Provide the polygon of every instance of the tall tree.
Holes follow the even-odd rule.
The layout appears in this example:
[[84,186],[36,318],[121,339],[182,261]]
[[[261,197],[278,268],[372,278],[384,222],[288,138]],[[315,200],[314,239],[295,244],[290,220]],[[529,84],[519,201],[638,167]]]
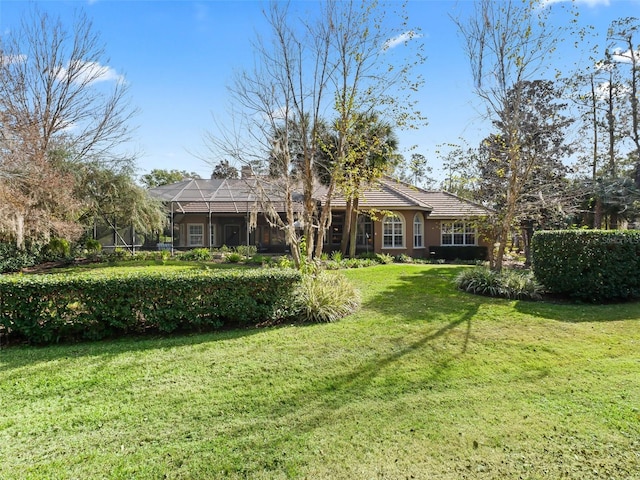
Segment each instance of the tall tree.
[[610,61],[616,63],[628,66],[629,72],[626,81],[626,96],[628,108],[626,110],[629,120],[628,137],[633,145],[633,153],[635,167],[634,180],[636,187],[640,189],[640,79],[640,20],[633,17],[628,17],[612,22],[608,32],[609,46],[608,50]]
[[66,202],[67,208],[53,200],[48,185],[57,185],[57,199],[71,198],[74,186],[68,171],[60,168],[58,152],[64,152],[64,164],[79,164],[89,161],[105,165],[130,164],[132,158],[117,148],[127,141],[131,132],[127,123],[135,111],[128,106],[127,86],[122,77],[106,65],[104,48],[89,19],[83,14],[78,14],[69,30],[59,19],[33,8],[23,20],[21,27],[2,36],[0,40],[0,161],[4,173],[0,175],[2,203],[10,205],[4,223],[4,235],[21,246],[26,236],[37,238],[51,233],[72,238],[78,230],[69,228],[78,205],[77,201]]
[[117,170],[113,168],[107,168],[97,163],[86,164],[76,173],[77,177],[76,187],[78,195],[84,199],[82,214],[83,223],[90,225],[95,222],[106,223],[117,233],[119,226],[133,227],[134,232],[147,234],[162,231],[167,222],[166,211],[161,203],[151,197],[146,189],[136,184],[131,168],[122,168]]
[[526,155],[523,142],[530,138],[522,117],[529,99],[526,90],[532,81],[540,77],[559,39],[558,32],[546,19],[550,7],[544,8],[543,2],[510,0],[495,2],[491,0],[480,0],[474,3],[475,9],[474,14],[468,18],[455,20],[464,41],[466,51],[469,57],[477,94],[485,104],[488,118],[500,123],[500,137],[491,142],[495,145],[502,145],[501,159],[506,162],[504,199],[499,208],[498,249],[491,266],[497,270],[501,270],[506,244],[518,212],[518,205],[524,188],[536,171],[533,159]]
[[[329,0],[318,4],[318,9],[306,20],[296,15],[292,5],[272,2],[266,13],[271,35],[267,40],[260,38],[255,44],[255,69],[241,72],[236,78],[231,90],[237,116],[232,131],[219,125],[218,132],[208,135],[208,142],[215,156],[220,154],[244,164],[257,160],[273,162],[281,175],[262,177],[256,183],[259,196],[264,198],[263,209],[269,213],[271,205],[267,198],[277,191],[285,204],[284,217],[271,210],[269,217],[272,224],[283,230],[296,264],[313,255],[316,237],[315,253],[322,252],[324,233],[330,221],[330,203],[350,153],[356,121],[359,115],[379,111],[393,127],[408,127],[418,116],[410,95],[398,96],[398,90],[411,90],[420,85],[420,79],[410,76],[412,66],[422,59],[419,49],[410,53],[405,48],[420,36],[406,27],[405,18],[401,18],[396,26],[389,28],[391,17],[377,2]],[[318,212],[316,182],[320,170],[329,192],[322,211]],[[301,238],[294,226],[303,224],[306,250],[300,256],[299,247]],[[332,130],[335,135],[327,135],[325,117],[335,118]]]
[[357,117],[348,136],[349,141],[348,156],[341,162],[340,174],[336,181],[339,189],[347,202],[341,248],[342,254],[347,254],[347,246],[349,256],[355,257],[357,229],[357,217],[359,213],[359,201],[362,189],[385,174],[392,172],[399,157],[397,153],[398,140],[392,128],[388,123],[382,121],[374,111]]

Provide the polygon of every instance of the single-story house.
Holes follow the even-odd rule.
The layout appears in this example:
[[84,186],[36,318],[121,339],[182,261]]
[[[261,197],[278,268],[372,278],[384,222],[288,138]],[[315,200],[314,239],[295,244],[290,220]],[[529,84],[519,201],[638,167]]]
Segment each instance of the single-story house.
[[[490,214],[488,209],[444,191],[427,191],[387,177],[383,177],[365,189],[359,197],[357,235],[357,251],[381,253],[396,255],[405,254],[416,258],[441,257],[442,247],[470,247],[469,251],[488,246],[478,230],[478,220]],[[283,196],[256,177],[247,175],[239,179],[191,179],[150,189],[151,195],[165,202],[170,219],[171,245],[175,249],[248,245],[254,245],[264,252],[286,252],[284,232],[270,225],[262,211],[260,198],[265,198],[265,190],[270,190],[269,205],[277,212],[284,212]],[[339,250],[346,207],[346,200],[338,194],[331,199],[332,222],[325,238],[325,251]],[[314,196],[319,207],[326,201],[327,189],[319,185]],[[457,248],[455,257],[462,258]]]

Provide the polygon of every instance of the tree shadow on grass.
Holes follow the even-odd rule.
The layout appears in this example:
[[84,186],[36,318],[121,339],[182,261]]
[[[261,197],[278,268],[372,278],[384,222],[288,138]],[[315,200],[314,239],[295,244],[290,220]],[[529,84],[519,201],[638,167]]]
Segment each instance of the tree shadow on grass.
[[[239,339],[261,333],[267,329],[255,327],[231,328],[207,332],[177,333],[162,335],[132,335],[93,341],[84,341],[76,343],[65,343],[41,346],[27,345],[29,344],[19,345],[0,346],[0,365],[4,369],[16,368],[63,359],[87,357],[101,357],[106,361],[123,353],[170,349],[221,341]],[[280,328],[278,325],[268,329]]]
[[514,307],[518,312],[536,317],[559,321],[569,323],[592,322],[602,322],[632,320],[640,320],[640,301],[611,304],[595,304],[539,301],[540,302],[526,301],[518,301]]

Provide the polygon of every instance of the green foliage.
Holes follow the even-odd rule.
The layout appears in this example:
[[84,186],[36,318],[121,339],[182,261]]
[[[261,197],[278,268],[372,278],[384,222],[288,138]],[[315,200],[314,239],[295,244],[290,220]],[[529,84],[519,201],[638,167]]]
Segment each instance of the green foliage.
[[493,271],[485,267],[476,267],[478,268],[464,270],[456,278],[455,282],[458,288],[467,292],[482,295],[494,297],[502,297],[510,299],[526,299],[535,300],[540,299],[543,292],[543,288],[535,279],[533,275],[530,271],[522,271],[505,269],[500,272]]
[[534,273],[538,281],[554,294],[564,295],[584,301],[597,302],[633,299],[640,298],[640,231],[565,230],[560,231],[541,231],[534,234],[531,247]]
[[188,251],[179,253],[178,258],[185,261],[211,261],[212,257],[210,250],[206,248],[196,248]]
[[92,254],[96,254],[102,250],[102,246],[100,242],[97,240],[91,239],[87,239],[85,243],[85,247],[88,253]]
[[396,256],[395,260],[399,263],[413,263],[413,258],[408,255],[404,254],[399,254],[401,255]]
[[360,297],[358,292],[344,276],[334,273],[320,272],[314,275],[305,275],[297,289],[295,296],[298,315],[303,321],[314,322],[332,322],[340,319],[356,311],[360,304]]
[[45,247],[43,251],[44,257],[50,260],[66,259],[70,257],[71,253],[71,249],[69,241],[63,238],[53,237]]
[[388,254],[376,254],[376,259],[379,263],[384,264],[390,264],[394,262],[394,258],[392,255]]
[[0,243],[0,273],[13,272],[38,264],[41,258],[41,252],[38,244],[28,244],[25,249],[19,249],[12,243]]
[[301,277],[296,271],[258,270],[211,270],[127,272],[43,275],[9,275],[0,277],[0,327],[11,334],[37,344],[53,343],[63,339],[98,339],[131,332],[194,330],[201,328],[216,328],[225,325],[247,325],[291,316],[292,292]]
[[330,259],[336,262],[341,262],[343,258],[341,251],[332,251],[330,255]]
[[235,247],[234,251],[244,257],[250,257],[254,256],[257,252],[257,247],[254,245],[241,245]]
[[228,254],[225,258],[227,262],[232,263],[238,263],[244,259],[244,256],[239,253],[235,252],[233,252]]
[[488,256],[488,249],[484,246],[430,246],[429,251],[432,258],[438,260],[452,261],[457,260],[473,261],[478,260],[486,260]]

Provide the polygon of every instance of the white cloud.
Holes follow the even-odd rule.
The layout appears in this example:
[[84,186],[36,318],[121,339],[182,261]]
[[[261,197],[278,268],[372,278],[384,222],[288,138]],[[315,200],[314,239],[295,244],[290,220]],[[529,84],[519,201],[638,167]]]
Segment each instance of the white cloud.
[[[614,50],[612,57],[613,61],[621,63],[631,63],[632,59],[632,54],[631,50],[621,51],[623,50],[619,48]],[[634,52],[636,59],[640,58],[640,50]]]
[[414,31],[410,30],[390,39],[385,42],[383,46],[383,50],[393,49],[394,48],[411,40],[415,38],[421,38],[422,34],[417,33]]
[[124,82],[124,77],[116,72],[112,67],[102,65],[96,62],[78,62],[71,71],[70,69],[63,67],[62,66],[55,76],[60,80],[67,79],[68,75],[73,75],[73,79],[75,83],[94,83],[110,81],[114,81],[118,83]]
[[[610,0],[573,0],[577,4],[583,4],[588,6],[592,8],[598,6],[610,6]],[[541,6],[545,7],[552,4],[559,3],[568,3],[572,0],[541,0]]]

